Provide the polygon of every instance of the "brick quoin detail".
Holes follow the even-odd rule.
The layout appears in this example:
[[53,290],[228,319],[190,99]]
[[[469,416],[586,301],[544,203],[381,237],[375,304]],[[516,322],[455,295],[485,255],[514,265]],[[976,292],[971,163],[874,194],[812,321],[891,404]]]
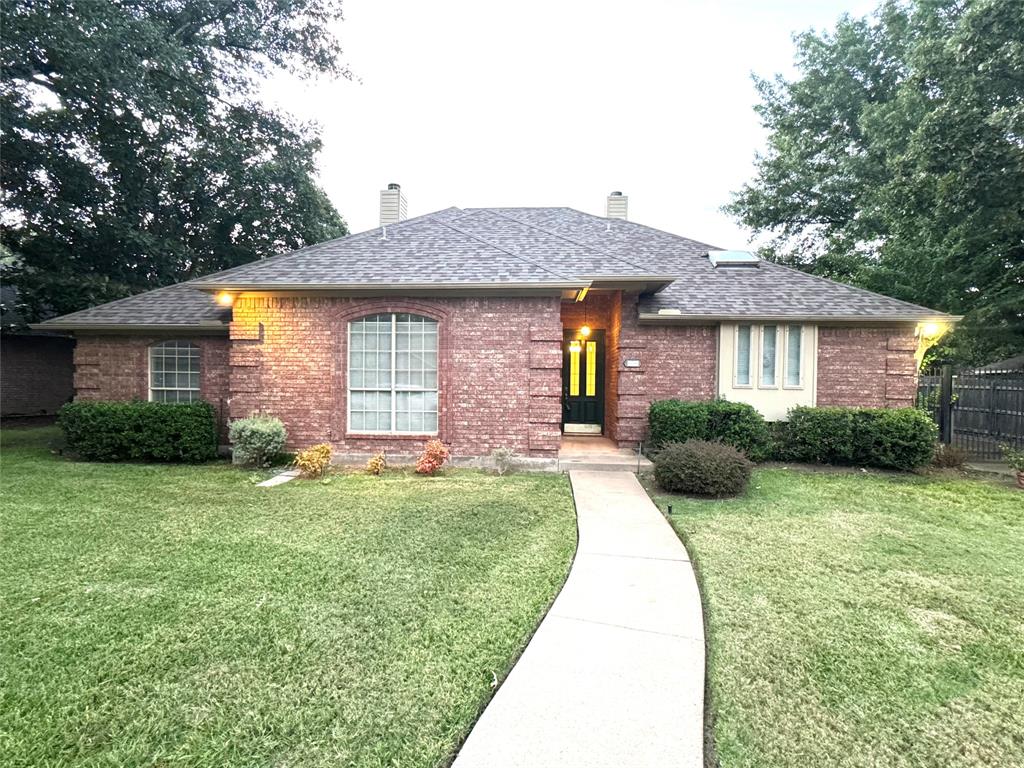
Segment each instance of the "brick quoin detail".
[[559,298],[529,298],[373,299],[289,297],[243,297],[236,302],[231,325],[231,418],[260,413],[276,415],[287,424],[291,449],[328,441],[341,451],[412,453],[420,450],[426,436],[358,435],[347,431],[347,328],[350,321],[366,315],[389,312],[408,312],[437,319],[439,332],[439,436],[460,456],[486,455],[495,448],[508,447],[522,455],[549,457],[556,455],[560,438],[560,343]]
[[[647,436],[649,405],[654,401],[671,398],[695,401],[712,400],[717,392],[717,364],[718,326],[666,325],[662,326],[640,325],[636,294],[625,293],[621,300],[621,321],[617,342],[617,388],[618,394],[613,435],[620,447],[633,447]],[[639,359],[639,368],[625,368],[625,359]]]
[[910,407],[914,405],[917,391],[917,364],[914,356],[917,345],[913,326],[881,328],[823,327],[818,328],[817,406],[881,407]]
[[168,336],[79,335],[74,353],[74,387],[76,400],[128,401],[133,400],[149,400],[149,368],[148,349],[152,344],[170,340],[191,342],[200,348],[200,397],[215,407],[219,415],[219,428],[223,430],[227,413],[229,367],[228,362],[228,338],[205,336],[194,337],[178,335]]

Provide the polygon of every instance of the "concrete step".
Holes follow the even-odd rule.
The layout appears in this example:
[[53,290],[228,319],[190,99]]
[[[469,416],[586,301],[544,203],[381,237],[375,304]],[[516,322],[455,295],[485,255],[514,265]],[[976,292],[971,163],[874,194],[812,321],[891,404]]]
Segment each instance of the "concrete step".
[[567,472],[572,470],[589,471],[627,471],[636,473],[638,469],[642,472],[652,469],[652,463],[644,457],[639,457],[639,463],[636,455],[627,456],[590,454],[575,456],[560,456],[558,462],[558,468],[560,472]]

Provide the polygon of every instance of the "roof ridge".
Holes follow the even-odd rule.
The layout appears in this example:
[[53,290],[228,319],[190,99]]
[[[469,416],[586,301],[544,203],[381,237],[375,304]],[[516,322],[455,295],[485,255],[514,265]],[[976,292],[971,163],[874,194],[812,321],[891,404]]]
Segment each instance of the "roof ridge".
[[[622,218],[622,222],[633,226],[650,230],[680,240],[705,248],[712,250],[723,250],[718,246],[716,246],[671,232],[637,222]],[[584,211],[579,210],[571,207],[563,206],[567,209],[579,214],[603,221],[608,220],[608,217],[604,217]]]
[[[73,317],[85,312],[89,312],[102,307],[108,307],[122,303],[139,297],[144,295],[164,292],[172,289],[185,287],[198,278],[193,278],[192,280],[176,283],[149,289],[123,297],[61,315],[56,316],[40,322],[39,324],[44,324],[58,319],[62,320]],[[191,289],[201,292],[195,287]]]
[[783,264],[767,260],[763,260],[765,264],[773,268],[777,268],[797,273],[803,276],[819,281],[823,281],[842,288],[848,289],[854,292],[871,296],[881,296],[891,301],[898,302],[904,305],[915,309],[938,313],[946,314],[939,310],[910,302],[885,294],[850,284],[837,281],[823,276],[817,275]]
[[[528,227],[587,249],[640,270],[646,269],[646,267],[632,262],[602,249],[546,229],[537,225],[499,212],[495,209],[480,209],[483,210],[489,210],[495,215],[521,224]],[[570,208],[566,208],[566,210],[575,210]]]
[[[295,249],[238,265],[194,279],[205,281],[211,278],[224,276],[232,271],[258,264],[264,264],[287,257],[310,253],[341,241],[351,240],[364,237],[383,229],[383,225],[377,227],[311,244]],[[415,217],[402,220],[394,224],[388,224],[387,227],[401,227],[407,224],[427,220],[451,209],[462,210],[453,205],[449,207]]]
[[451,229],[463,235],[509,255],[519,260],[537,267],[544,271],[563,279],[572,280],[573,278],[554,271],[544,266],[495,244],[478,236],[458,228],[447,222],[439,221],[438,223]]

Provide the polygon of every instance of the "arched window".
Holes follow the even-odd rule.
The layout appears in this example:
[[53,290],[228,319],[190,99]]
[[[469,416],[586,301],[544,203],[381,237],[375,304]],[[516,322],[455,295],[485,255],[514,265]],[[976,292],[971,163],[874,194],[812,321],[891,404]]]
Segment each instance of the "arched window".
[[183,341],[166,341],[149,346],[149,400],[158,402],[179,403],[189,403],[200,399],[200,351],[197,345]]
[[350,431],[364,433],[437,434],[438,425],[438,323],[428,318],[408,313],[388,313],[364,317],[349,323],[348,364],[348,422]]

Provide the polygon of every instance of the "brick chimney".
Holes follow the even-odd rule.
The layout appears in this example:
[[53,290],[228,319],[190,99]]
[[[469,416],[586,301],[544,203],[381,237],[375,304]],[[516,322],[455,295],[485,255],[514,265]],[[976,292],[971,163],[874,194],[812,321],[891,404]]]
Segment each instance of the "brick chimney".
[[385,226],[395,224],[407,218],[407,204],[406,199],[398,183],[389,183],[386,189],[380,191],[380,225]]
[[609,194],[606,203],[606,217],[618,219],[627,220],[628,197],[619,191],[614,191]]

